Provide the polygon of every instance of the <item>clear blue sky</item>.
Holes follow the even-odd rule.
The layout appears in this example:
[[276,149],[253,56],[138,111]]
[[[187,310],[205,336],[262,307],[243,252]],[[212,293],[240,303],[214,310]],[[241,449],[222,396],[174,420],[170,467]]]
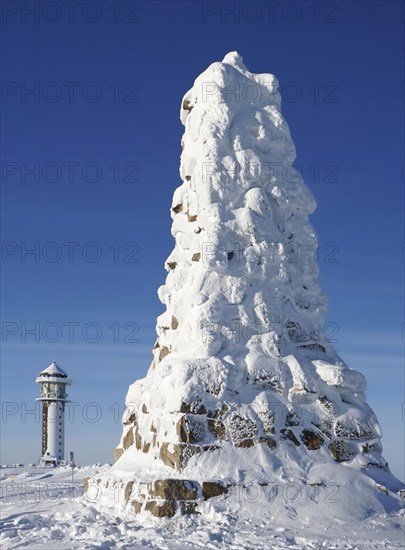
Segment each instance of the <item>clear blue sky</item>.
[[[78,404],[72,422],[67,421],[67,450],[74,449],[79,463],[110,461],[121,431],[119,420],[128,384],[145,374],[150,362],[156,316],[163,311],[155,290],[166,280],[163,265],[172,247],[169,208],[173,191],[180,183],[178,172],[182,128],[178,116],[181,98],[200,72],[232,50],[239,50],[251,72],[273,72],[282,84],[282,111],[289,124],[305,180],[319,203],[312,220],[320,241],[320,282],[329,299],[328,322],[333,323],[337,349],[350,366],[364,373],[368,382],[368,400],[382,423],[384,454],[397,476],[404,478],[402,404],[404,399],[402,323],[404,298],[402,244],[404,240],[403,117],[404,43],[403,6],[401,2],[239,2],[112,2],[106,0],[71,11],[61,2],[59,12],[48,2],[40,2],[41,10],[35,16],[24,12],[24,2],[7,2],[2,5],[2,283],[2,397],[11,414],[2,416],[2,463],[36,461],[40,452],[40,422],[26,413],[40,392],[33,378],[54,359],[74,378],[69,397]],[[40,258],[24,253],[38,242]],[[23,335],[37,323],[40,335]],[[26,170],[36,166],[40,170],[39,180]],[[240,10],[239,15],[224,10],[233,6]]]

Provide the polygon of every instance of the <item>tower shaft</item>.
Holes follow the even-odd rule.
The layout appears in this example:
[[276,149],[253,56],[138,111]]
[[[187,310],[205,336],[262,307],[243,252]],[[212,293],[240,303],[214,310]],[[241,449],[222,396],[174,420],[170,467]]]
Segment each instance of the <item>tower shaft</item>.
[[54,362],[36,378],[36,382],[41,384],[41,397],[36,399],[42,402],[42,456],[40,462],[41,465],[58,465],[64,461],[64,423],[65,403],[68,402],[67,397],[66,388],[71,382],[66,373],[61,369]]

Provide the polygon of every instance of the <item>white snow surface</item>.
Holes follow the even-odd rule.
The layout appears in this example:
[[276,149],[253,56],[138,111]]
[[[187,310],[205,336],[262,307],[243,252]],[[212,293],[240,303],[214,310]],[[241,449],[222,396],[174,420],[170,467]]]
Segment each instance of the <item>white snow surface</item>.
[[[298,495],[293,481],[287,479],[284,486],[278,485],[278,496],[273,496],[255,484],[202,504],[201,516],[179,516],[169,519],[156,519],[147,513],[137,517],[128,512],[118,515],[113,507],[100,506],[96,493],[83,497],[83,478],[89,476],[97,476],[108,470],[109,465],[75,468],[72,482],[70,468],[0,468],[1,526],[0,545],[3,550],[25,548],[33,550],[83,550],[142,549],[146,548],[163,550],[214,549],[244,550],[321,549],[369,550],[404,548],[404,510],[389,513],[380,510],[359,521],[356,516],[357,502],[341,501],[338,485],[341,479],[335,479],[336,484],[321,488],[309,487],[304,493]],[[346,507],[348,519],[334,518],[334,508]],[[362,507],[367,509],[369,496],[365,492]],[[345,477],[344,483],[352,482]]]

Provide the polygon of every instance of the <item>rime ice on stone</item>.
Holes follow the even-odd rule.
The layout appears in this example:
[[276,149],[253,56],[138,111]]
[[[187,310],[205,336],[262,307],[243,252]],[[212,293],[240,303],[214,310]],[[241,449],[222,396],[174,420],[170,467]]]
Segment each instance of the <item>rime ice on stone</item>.
[[123,487],[126,505],[138,512],[148,510],[158,516],[194,512],[200,500],[224,494],[244,478],[270,482],[276,471],[292,464],[303,480],[309,480],[320,463],[338,468],[341,462],[356,469],[387,468],[381,456],[380,429],[374,414],[364,400],[364,376],[348,368],[321,332],[327,302],[317,282],[316,237],[307,217],[315,208],[315,200],[294,167],[295,150],[287,124],[281,114],[277,80],[273,75],[249,73],[238,54],[233,51],[202,73],[182,100],[180,114],[184,128],[180,172],[182,184],[175,190],[171,208],[174,249],[166,261],[167,281],[157,292],[166,310],[157,319],[157,340],[153,350],[153,361],[145,378],[131,385],[127,395],[122,437],[115,453],[116,462],[110,472],[109,485]]

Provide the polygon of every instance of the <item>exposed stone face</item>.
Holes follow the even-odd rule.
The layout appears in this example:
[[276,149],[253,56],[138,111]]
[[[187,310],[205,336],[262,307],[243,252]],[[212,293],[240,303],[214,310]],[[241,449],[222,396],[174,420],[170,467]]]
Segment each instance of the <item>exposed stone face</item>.
[[182,204],[178,204],[173,207],[172,206],[172,210],[174,213],[178,213],[182,211],[183,207],[183,205]]
[[221,439],[226,439],[226,430],[224,425],[221,421],[214,419],[209,419],[207,420],[208,426],[208,428],[213,435],[215,435],[216,438]]
[[201,415],[206,413],[206,409],[204,405],[201,401],[196,400],[189,403],[182,402],[179,412],[186,413]]
[[162,361],[166,356],[170,354],[170,351],[168,347],[164,346],[163,346],[159,354],[159,361]]
[[298,426],[300,423],[299,419],[295,411],[291,410],[289,410],[288,412],[287,410],[286,421],[286,426]]
[[207,417],[213,419],[223,419],[229,409],[229,407],[227,403],[223,403],[217,405],[216,409],[207,411]]
[[133,429],[134,428],[130,427],[127,432],[124,438],[123,439],[123,448],[126,449],[130,447],[134,442],[134,438]]
[[138,501],[132,501],[132,504],[134,511],[135,514],[139,514],[141,512],[142,508],[142,503]]
[[374,467],[382,469],[387,470],[389,464],[382,459],[380,459],[380,462],[374,462],[376,461],[370,462],[369,462],[364,466],[363,464],[362,468],[370,467]]
[[197,454],[202,451],[201,447],[194,445],[181,443],[177,444],[167,443],[162,443],[160,450],[160,457],[164,464],[173,468],[179,471],[183,469],[190,458],[195,454]]
[[151,497],[156,498],[170,500],[196,500],[198,495],[198,488],[196,484],[190,481],[175,479],[167,479],[163,480],[156,480],[153,485],[153,488],[151,492]]
[[216,415],[218,417],[223,417],[229,409],[229,407],[227,403],[223,403],[221,407],[218,411]]
[[258,443],[266,444],[271,450],[273,450],[275,449],[277,445],[275,440],[273,438],[269,437],[259,437],[258,439]]
[[191,443],[195,443],[199,442],[203,440],[205,435],[205,425],[203,421],[197,417],[183,415],[177,423],[176,427],[176,431],[180,442]]
[[322,353],[326,353],[326,348],[323,346],[319,344],[309,344],[305,345],[301,345],[300,347],[304,349],[308,349],[308,350],[320,352]]
[[129,425],[134,423],[136,419],[136,415],[137,414],[133,413],[127,417],[123,422],[124,425]]
[[163,443],[160,450],[160,458],[166,465],[176,469],[180,469],[182,463],[181,456],[181,448],[177,445],[172,444],[168,443]]
[[[199,493],[205,500],[228,492],[229,485],[219,482],[203,482],[202,487],[198,483],[187,480],[175,479],[164,479],[155,481],[152,486],[148,486],[148,490],[142,492],[141,496],[143,501],[134,499],[130,503],[132,506],[135,514],[139,514],[142,510],[148,511],[156,517],[173,517],[178,509],[180,513],[185,515],[198,513],[197,509]],[[125,502],[128,502],[132,493],[134,482],[129,482],[125,488]]]
[[114,450],[114,462],[115,462],[120,458],[124,451],[124,449],[119,447]]
[[199,261],[201,257],[201,253],[194,253],[192,256],[192,261],[196,261],[195,262]]
[[206,481],[202,483],[202,492],[204,500],[208,500],[208,499],[228,493],[229,489],[229,486],[224,484],[220,482],[210,482]]
[[355,451],[352,446],[348,443],[342,440],[338,441],[334,441],[329,444],[328,449],[335,461],[339,462],[348,461],[352,459],[356,455]]
[[324,439],[318,434],[312,431],[304,429],[301,434],[301,439],[305,445],[309,450],[315,450],[320,449],[324,442]]
[[157,430],[153,422],[152,422],[150,426],[150,430],[151,432],[156,434],[157,432]]
[[193,108],[193,106],[188,99],[184,99],[182,104],[182,108],[190,113]]
[[[131,501],[134,513],[138,514],[144,509],[150,512],[156,517],[171,517],[175,514],[177,507],[182,514],[189,514],[198,513],[196,509],[198,504],[199,493],[206,500],[225,494],[229,492],[230,485],[221,481],[205,481],[200,485],[194,482],[188,480],[174,479],[166,479],[162,480],[156,480],[153,484],[146,492],[142,494],[143,502],[135,499]],[[133,490],[134,482],[128,482],[125,487],[125,502],[129,501]]]
[[254,446],[254,443],[252,439],[250,438],[249,438],[236,443],[235,442],[235,446],[241,448],[249,448]]
[[[125,503],[132,507],[134,513],[139,514],[144,510],[149,512],[156,517],[173,517],[177,511],[185,515],[199,513],[197,509],[198,504],[201,499],[205,500],[219,496],[228,493],[231,484],[221,481],[208,481],[200,483],[185,479],[169,478],[165,479],[156,480],[152,483],[140,483],[132,481],[121,484],[115,480],[113,487],[119,486],[124,489],[124,497]],[[92,481],[98,484],[103,483],[107,489],[110,480],[105,481],[98,479]],[[84,482],[86,492],[89,487],[89,478],[85,478]],[[130,497],[134,494],[134,498]]]
[[177,329],[179,324],[177,318],[174,316],[172,316],[171,325],[172,330],[176,330]]
[[295,446],[300,446],[300,442],[299,441],[294,434],[290,429],[284,429],[286,428],[280,430],[280,431],[282,438],[286,440],[290,440]]
[[173,517],[175,514],[175,503],[172,501],[161,501],[149,500],[151,501],[146,501],[145,506],[145,510],[149,512],[156,517]]
[[131,481],[126,484],[124,492],[124,499],[126,503],[128,502],[131,495],[134,483],[134,482]]
[[205,445],[202,447],[203,451],[213,451],[217,450],[221,448],[219,445]]
[[142,439],[139,433],[139,429],[138,425],[136,425],[135,430],[135,445],[138,450],[140,450],[142,447]]
[[218,396],[221,392],[223,388],[221,384],[216,384],[209,387],[207,388],[207,392],[212,394],[213,395]]
[[192,215],[188,214],[188,221],[191,222],[195,222],[197,219],[197,215]]

